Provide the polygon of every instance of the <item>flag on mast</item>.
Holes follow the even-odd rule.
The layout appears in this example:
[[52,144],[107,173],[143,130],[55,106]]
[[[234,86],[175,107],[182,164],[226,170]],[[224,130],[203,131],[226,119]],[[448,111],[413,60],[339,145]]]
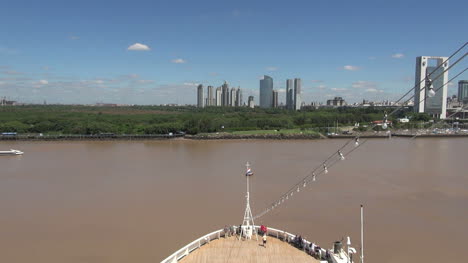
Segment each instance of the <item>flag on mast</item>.
[[248,167],[246,174],[246,176],[252,176],[253,174],[252,170],[249,168]]

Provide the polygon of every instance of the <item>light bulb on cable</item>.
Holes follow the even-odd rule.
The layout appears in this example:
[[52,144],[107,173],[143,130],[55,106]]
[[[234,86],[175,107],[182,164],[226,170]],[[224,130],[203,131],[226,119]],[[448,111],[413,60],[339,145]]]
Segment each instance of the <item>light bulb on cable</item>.
[[300,188],[298,186],[297,188],[297,192],[300,192]]
[[385,112],[382,126],[383,129],[387,129],[388,128],[387,121],[388,117],[387,112]]
[[359,146],[359,139],[357,136],[355,139],[355,146]]
[[313,180],[315,183],[316,180],[316,176],[314,172],[313,174]]
[[324,172],[326,175],[328,172],[328,170],[326,164],[323,164]]
[[304,181],[303,186],[304,187],[306,187],[307,186],[306,181]]
[[434,97],[436,93],[433,88],[433,86],[430,86],[428,93],[428,97]]
[[342,152],[340,151],[338,151],[338,153],[340,157],[341,160],[345,160],[345,158]]
[[428,90],[428,97],[434,97],[436,93],[435,93],[432,81],[427,75],[426,78],[425,85]]

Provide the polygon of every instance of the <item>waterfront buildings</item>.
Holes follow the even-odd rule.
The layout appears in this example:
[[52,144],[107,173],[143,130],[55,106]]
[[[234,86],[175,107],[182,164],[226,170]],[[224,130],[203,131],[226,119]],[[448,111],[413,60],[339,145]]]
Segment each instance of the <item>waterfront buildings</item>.
[[201,108],[204,107],[204,101],[203,86],[201,83],[199,86],[198,84],[197,91],[197,107]]
[[243,98],[242,91],[239,86],[236,88],[234,87],[230,89],[228,83],[225,81],[223,85],[215,89],[213,86],[208,86],[207,89],[206,98],[204,98],[203,90],[203,85],[201,84],[197,86],[197,107],[213,106],[234,107],[238,107],[243,106]]
[[286,108],[290,110],[293,110],[294,108],[294,93],[293,80],[291,79],[287,79],[286,82]]
[[294,81],[294,110],[300,110],[301,108],[301,84],[302,82],[300,78],[295,78]]
[[[445,119],[446,115],[447,91],[447,85],[445,85],[448,79],[448,71],[444,71],[448,68],[448,57],[421,56],[416,58],[416,66],[414,106],[414,111],[420,113],[427,113],[436,118]],[[427,84],[429,83],[428,79],[432,79],[432,86]],[[432,91],[436,92],[433,96]]]
[[333,99],[327,100],[327,106],[333,106],[337,107],[346,106],[346,104],[345,100],[341,97],[336,97]]
[[465,103],[463,104],[468,104],[468,80],[460,80],[458,83],[458,99],[459,101]]
[[15,105],[17,104],[16,101],[7,100],[7,98],[5,97],[1,98],[0,99],[0,106],[6,106]]
[[272,100],[273,98],[273,103],[272,107],[275,108],[277,108],[279,106],[278,101],[278,91],[274,90],[273,91],[273,95]]
[[270,76],[264,75],[263,79],[260,80],[260,107],[263,108],[271,108],[273,105],[273,80]]

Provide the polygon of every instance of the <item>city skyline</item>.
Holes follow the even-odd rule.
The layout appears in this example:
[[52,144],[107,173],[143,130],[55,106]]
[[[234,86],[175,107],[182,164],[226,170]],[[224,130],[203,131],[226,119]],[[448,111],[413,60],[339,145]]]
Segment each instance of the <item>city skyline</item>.
[[[150,1],[137,1],[131,5],[123,1],[97,2],[84,1],[69,3],[50,1],[24,3],[12,2],[0,9],[0,27],[5,37],[0,42],[0,95],[27,102],[73,103],[92,104],[100,101],[127,104],[193,104],[198,84],[219,83],[226,79],[232,81],[233,86],[242,86],[245,97],[254,96],[258,105],[258,79],[263,75],[272,76],[277,84],[272,88],[278,91],[279,101],[286,101],[286,79],[290,76],[302,76],[302,101],[308,103],[319,100],[324,102],[337,96],[343,96],[349,103],[367,99],[380,99],[393,100],[414,86],[414,58],[422,55],[447,56],[465,40],[459,38],[468,26],[462,9],[452,10],[448,19],[441,21],[427,18],[426,14],[439,12],[440,1],[398,1],[378,3],[369,0],[356,3],[344,1],[335,3],[298,1],[293,4],[268,2],[270,8],[267,12],[263,7],[266,2],[237,1],[232,3],[220,3],[213,1],[189,2],[183,5],[172,3],[161,4]],[[468,78],[464,73],[448,87],[448,95],[457,94],[457,81]],[[444,32],[444,38],[434,38],[421,44],[420,36],[431,36],[435,32]],[[457,6],[464,2],[451,0],[443,4]],[[275,40],[266,45],[264,39],[268,36]],[[452,72],[467,66],[461,62]],[[414,12],[422,6],[426,7],[424,12]]]

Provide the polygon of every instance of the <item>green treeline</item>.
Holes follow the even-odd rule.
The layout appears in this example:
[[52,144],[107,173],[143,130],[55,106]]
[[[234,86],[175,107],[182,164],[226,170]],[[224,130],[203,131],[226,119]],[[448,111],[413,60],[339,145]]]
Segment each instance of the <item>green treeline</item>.
[[[333,126],[338,121],[339,126],[348,126],[353,125],[357,122],[363,124],[382,119],[385,109],[379,108],[327,108],[304,111],[291,111],[276,109],[261,109],[239,108],[208,107],[202,109],[188,106],[183,107],[141,106],[115,107],[74,106],[67,105],[29,105],[25,106],[10,106],[0,107],[0,132],[59,134],[98,134],[103,133],[126,134],[164,134],[182,131],[191,134],[210,132],[281,129],[304,128],[302,129]],[[413,114],[402,108],[393,118],[411,115],[414,120],[428,121],[428,116],[419,114]]]

